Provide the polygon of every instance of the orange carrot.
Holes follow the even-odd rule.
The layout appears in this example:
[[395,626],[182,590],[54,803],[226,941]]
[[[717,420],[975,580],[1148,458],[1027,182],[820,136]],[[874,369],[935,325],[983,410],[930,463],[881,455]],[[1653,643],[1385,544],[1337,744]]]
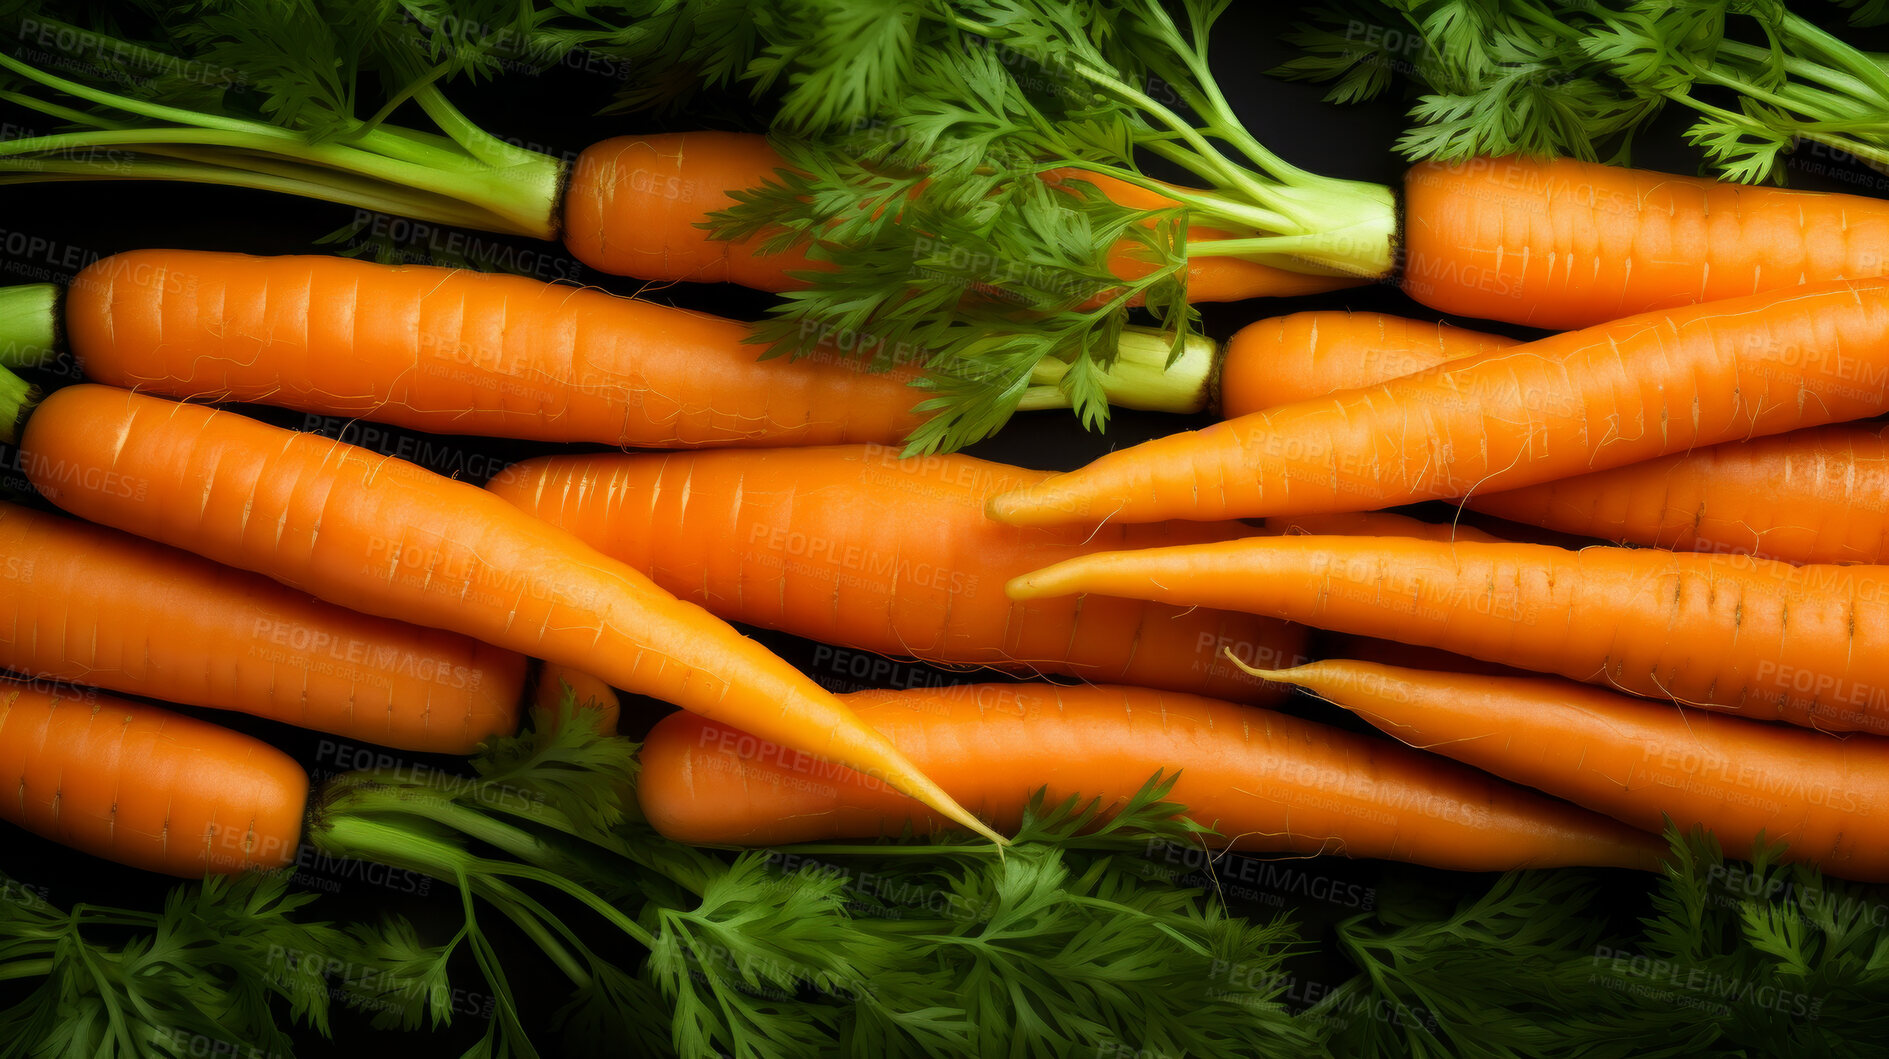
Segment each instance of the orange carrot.
[[[1024,684],[854,693],[846,701],[910,755],[963,792],[965,803],[1000,829],[1014,829],[1033,791],[1043,787],[1052,806],[1071,796],[1100,799],[1105,812],[1123,805],[1156,771],[1179,775],[1169,796],[1237,849],[1392,859],[1471,872],[1576,864],[1655,869],[1663,848],[1656,840],[1596,815],[1384,741],[1269,711],[1194,696],[1109,686],[1062,687]],[[657,724],[642,746],[638,793],[643,811],[659,832],[680,842],[746,846],[930,832],[942,822],[905,796],[809,760],[719,723],[674,713]]]
[[1427,749],[1659,834],[1667,816],[1683,830],[1702,825],[1714,832],[1732,855],[1749,857],[1756,835],[1789,844],[1788,859],[1814,862],[1834,875],[1862,881],[1889,882],[1889,739],[1861,734],[1843,738],[1655,704],[1552,678],[1484,676],[1427,672],[1362,662],[1332,660],[1265,675],[1304,686],[1412,746]]
[[1889,730],[1889,572],[1873,566],[1803,566],[1743,557],[1600,546],[1574,551],[1538,544],[1423,541],[1407,538],[1285,536],[1079,557],[1018,579],[1009,588],[1017,599],[1088,591],[1186,605],[1236,607],[1313,626],[1431,646],[1493,662],[1607,685],[1636,694],[1830,730]]
[[0,581],[0,665],[27,675],[76,682],[187,705],[231,710],[397,748],[465,755],[487,738],[516,731],[525,673],[524,657],[461,636],[358,613],[321,602],[258,575],[105,528],[0,502]]
[[427,431],[642,447],[900,441],[926,418],[909,411],[923,396],[907,384],[919,373],[912,363],[874,374],[848,354],[762,361],[746,324],[610,294],[513,276],[425,266],[392,266],[325,256],[258,257],[216,252],[149,250],[107,256],[80,273],[68,292],[64,316],[69,341],[89,378],[112,385],[179,397],[262,402],[314,413],[360,417]]
[[1268,410],[1112,452],[1084,467],[992,500],[992,516],[1014,524],[1248,517],[1369,509],[1520,487],[1722,442],[1875,415],[1889,409],[1889,279],[1821,285],[1654,313],[1480,353],[1413,376]]
[[160,708],[89,692],[63,693],[39,685],[0,681],[0,774],[6,777],[7,798],[0,799],[0,818],[75,849],[130,866],[186,877],[280,868],[292,862],[299,847],[302,814],[308,791],[308,775],[288,755],[254,738]]
[[76,514],[275,578],[343,606],[449,630],[593,673],[612,685],[743,723],[766,737],[873,773],[969,826],[975,821],[877,734],[805,675],[698,607],[680,602],[631,569],[477,487],[342,443],[272,427],[243,416],[82,383],[52,392],[29,418],[22,441],[30,481],[51,500]]
[[[774,254],[761,253],[767,234],[732,241],[714,240],[703,226],[711,214],[734,205],[733,193],[757,188],[773,179],[785,163],[763,135],[694,131],[676,134],[616,137],[593,145],[578,158],[564,200],[564,243],[579,260],[604,272],[655,281],[732,282],[767,291],[797,290],[809,285],[798,273],[833,268],[832,263],[808,258],[804,244]],[[1203,256],[1188,261],[1189,301],[1230,301],[1263,296],[1294,296],[1354,286],[1370,278],[1288,270],[1235,257]],[[1086,180],[1119,204],[1147,210],[1171,208],[1176,202],[1153,191],[1099,174],[1051,169],[1043,178],[1057,186]],[[1109,256],[1110,271],[1127,281],[1147,275],[1152,266],[1137,253],[1138,244],[1123,239]],[[1225,238],[1230,234],[1203,227],[1189,231],[1192,239]]]
[[565,697],[568,693],[578,708],[593,710],[597,713],[599,730],[606,734],[616,734],[621,707],[615,689],[595,676],[568,666],[547,662],[540,667],[534,691],[534,705],[551,717],[558,717]]
[[1577,328],[1640,313],[1835,280],[1884,275],[1889,245],[1889,202],[1875,197],[1761,187],[1563,159],[1480,158],[1461,163],[1422,163],[1407,171],[1404,182],[1404,292],[1439,311],[1551,329]]
[[1220,389],[1220,413],[1226,419],[1363,386],[1375,385],[1487,350],[1517,344],[1514,338],[1373,312],[1309,311],[1259,320],[1240,329],[1226,342]]
[[1502,539],[1471,525],[1456,523],[1430,523],[1414,518],[1389,512],[1344,512],[1328,514],[1270,518],[1265,523],[1267,531],[1274,534],[1371,536],[1400,536],[1435,541],[1458,540],[1492,542]]
[[935,662],[999,667],[1249,699],[1279,692],[1245,677],[1221,655],[1229,646],[1244,658],[1294,658],[1302,651],[1302,631],[1245,615],[1102,599],[1016,604],[1001,591],[1004,580],[1061,558],[1105,549],[1224,539],[1253,531],[1240,524],[1018,530],[983,518],[987,497],[1044,475],[963,455],[902,459],[890,447],[854,446],[763,451],[549,456],[514,464],[492,479],[489,490],[650,576],[659,585],[732,621],[785,631],[824,643]]
[[1724,444],[1534,486],[1469,498],[1471,508],[1514,521],[1589,537],[1690,551],[1733,552],[1798,563],[1889,562],[1889,444],[1880,425],[1835,425]]

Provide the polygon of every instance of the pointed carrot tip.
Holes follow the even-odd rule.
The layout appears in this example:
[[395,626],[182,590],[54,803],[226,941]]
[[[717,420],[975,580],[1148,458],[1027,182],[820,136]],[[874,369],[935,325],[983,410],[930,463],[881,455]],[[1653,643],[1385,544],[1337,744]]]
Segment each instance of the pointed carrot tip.
[[1081,520],[1088,512],[1088,500],[1077,494],[1053,488],[1047,483],[1013,490],[993,496],[986,503],[986,514],[991,520],[1014,526],[1025,527],[1061,524]]
[[1306,666],[1295,666],[1277,669],[1256,667],[1245,663],[1234,652],[1230,647],[1223,652],[1234,665],[1248,675],[1278,683],[1294,683],[1292,675],[1302,670]]

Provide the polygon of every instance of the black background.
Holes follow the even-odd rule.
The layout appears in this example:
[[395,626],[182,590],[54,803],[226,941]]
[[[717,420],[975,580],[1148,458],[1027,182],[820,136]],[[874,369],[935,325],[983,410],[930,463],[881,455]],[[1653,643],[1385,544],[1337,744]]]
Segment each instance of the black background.
[[[262,254],[328,252],[318,241],[358,219],[354,208],[209,185],[87,183],[0,187],[0,283],[64,281],[86,263],[119,251],[150,247],[228,250]],[[1397,94],[1375,104],[1337,108],[1320,103],[1323,87],[1283,82],[1264,72],[1290,55],[1281,40],[1290,8],[1235,4],[1217,35],[1216,71],[1230,100],[1261,142],[1311,172],[1397,185],[1405,165],[1390,148],[1406,121]],[[682,116],[597,115],[617,85],[606,71],[577,64],[537,74],[514,72],[496,82],[451,84],[447,93],[470,117],[494,134],[564,158],[612,135],[697,128],[760,129],[767,110],[737,95],[707,96]],[[1444,892],[1475,892],[1488,880],[1399,866],[1332,859],[1300,866],[1232,903],[1259,916],[1290,910],[1313,940],[1381,893],[1418,884]],[[419,260],[438,247],[472,247],[497,259],[530,264],[534,273],[737,318],[758,318],[772,296],[733,287],[676,285],[647,291],[637,281],[604,275],[577,263],[553,243],[442,230],[404,245]],[[7,825],[1,869],[64,908],[81,901],[154,908],[174,881],[86,858]],[[1085,434],[1066,412],[1020,415],[1000,436],[970,450],[981,457],[1041,468],[1072,468],[1108,449],[1204,422],[1144,413],[1118,412],[1107,435]],[[357,878],[320,880],[325,892],[314,908],[336,920],[396,911],[415,921],[429,941],[444,940],[459,922],[458,897],[438,882],[424,895],[409,891],[410,879],[382,885]],[[332,1043],[306,1033],[301,1055],[453,1054],[483,1028],[476,1017],[462,1018],[450,1031],[377,1034],[338,1006]],[[1314,308],[1377,310],[1436,319],[1392,285],[1373,285],[1308,298],[1203,307],[1206,333],[1219,339],[1260,317]],[[452,437],[423,447],[433,469],[480,482],[503,463],[556,446]],[[277,744],[306,764],[316,780],[357,763],[359,746],[338,753],[326,737],[247,717],[196,711]],[[561,1003],[556,972],[494,915],[482,919],[512,960],[507,969],[536,1022]],[[1636,147],[1636,165],[1692,173],[1699,160],[1679,136],[1686,119],[1675,107]],[[1882,195],[1884,177],[1825,159],[1788,166],[1792,185]],[[803,640],[758,630],[754,634],[840,691],[864,686]],[[1346,965],[1327,953],[1298,961],[1305,1001],[1349,977]],[[1625,916],[1637,910],[1643,881],[1630,875],[1601,873]],[[627,702],[624,729],[633,732],[668,707]],[[1305,699],[1288,707],[1332,724],[1350,719]],[[397,759],[451,771],[463,762],[392,751]],[[409,433],[377,426],[374,444],[390,452]],[[476,969],[461,963],[454,984],[484,994]],[[301,427],[301,414],[251,409],[274,423]],[[36,376],[44,385],[70,381],[70,365]],[[901,662],[889,682],[930,680]],[[43,118],[9,113],[9,120],[40,129]],[[1530,332],[1474,321],[1457,322],[1522,335]],[[545,1054],[556,1054],[556,1037],[544,1035]],[[6,484],[18,488],[20,476],[8,469]],[[1308,895],[1311,878],[1320,892],[1338,899]]]

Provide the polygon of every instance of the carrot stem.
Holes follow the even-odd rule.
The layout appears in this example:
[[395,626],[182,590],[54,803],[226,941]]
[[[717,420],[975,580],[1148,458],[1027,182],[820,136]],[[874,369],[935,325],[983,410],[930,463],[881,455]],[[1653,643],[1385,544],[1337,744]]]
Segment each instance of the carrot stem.
[[23,423],[40,399],[40,391],[5,368],[0,366],[0,441],[10,444],[17,443]]
[[41,367],[53,359],[57,327],[58,286],[48,283],[0,288],[0,367],[13,369]]

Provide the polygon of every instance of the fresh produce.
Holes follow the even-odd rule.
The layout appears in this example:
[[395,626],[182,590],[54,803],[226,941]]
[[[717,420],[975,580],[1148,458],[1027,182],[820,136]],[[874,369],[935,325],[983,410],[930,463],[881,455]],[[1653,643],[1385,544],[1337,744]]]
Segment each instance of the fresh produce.
[[0,800],[0,818],[80,851],[131,866],[186,877],[280,868],[293,861],[308,784],[306,773],[292,758],[257,739],[171,711],[79,689],[6,680],[0,682],[0,768],[9,779],[9,796]]
[[1090,681],[1136,684],[1245,700],[1276,698],[1281,691],[1245,677],[1222,656],[1227,648],[1256,665],[1302,657],[1303,631],[1235,612],[1178,608],[1101,598],[1018,603],[1004,596],[1005,580],[1069,556],[1110,549],[1221,540],[1255,531],[1239,523],[1015,530],[983,517],[988,497],[1045,476],[1041,473],[957,454],[904,459],[881,445],[746,452],[560,455],[525,460],[499,472],[487,489],[648,576],[659,586],[728,620],[785,631],[825,644],[933,662],[1069,675]]
[[[304,255],[265,257],[205,251],[147,250],[110,255],[81,270],[64,296],[62,313],[48,300],[41,315],[0,317],[16,329],[0,333],[0,348],[34,350],[32,335],[60,330],[89,379],[172,397],[260,402],[317,414],[358,417],[429,431],[646,448],[898,442],[924,422],[911,357],[875,373],[850,353],[760,362],[746,324],[590,289],[456,268],[381,265],[342,258]],[[1104,384],[1118,405],[1191,413],[1206,405],[1208,373],[1218,364],[1210,343],[1196,339],[1185,362],[1170,367],[1166,339],[1141,328],[1123,331],[1121,351]],[[1038,410],[1067,403],[1048,366],[1019,407]]]
[[1844,424],[1794,431],[1744,442],[1730,442],[1617,468],[1469,498],[1469,507],[1516,522],[1592,537],[1684,551],[1735,552],[1795,563],[1889,563],[1889,448],[1879,424]]
[[391,747],[468,754],[485,739],[517,730],[526,666],[524,657],[462,636],[351,611],[317,600],[263,577],[93,524],[59,517],[11,503],[0,504],[0,573],[0,666],[36,679],[68,681],[187,705],[232,710]]
[[31,480],[47,498],[74,514],[269,576],[339,605],[444,629],[586,670],[615,685],[714,715],[737,716],[758,734],[871,772],[1000,842],[807,676],[699,608],[679,601],[633,570],[468,483],[453,481],[397,459],[231,414],[89,383],[57,389],[31,414],[22,441]]
[[1436,647],[1488,661],[1610,686],[1629,693],[1829,731],[1889,731],[1889,606],[1881,569],[1867,566],[1799,566],[1747,557],[1599,546],[1573,551],[1548,545],[1344,536],[1266,536],[1235,541],[1082,556],[1015,579],[1007,589],[1017,599],[1091,592],[1208,607],[1236,607],[1313,626]]
[[1416,373],[1487,349],[1514,345],[1518,340],[1433,322],[1415,320],[1382,313],[1325,310],[1265,318],[1239,329],[1227,342],[1220,391],[1220,413],[1227,419]]
[[1435,541],[1452,541],[1456,540],[1492,542],[1502,539],[1476,527],[1460,523],[1430,523],[1412,517],[1389,512],[1344,512],[1305,516],[1271,518],[1264,521],[1267,531],[1274,534],[1406,537]]
[[1871,416],[1889,410],[1889,279],[1816,285],[1634,316],[1468,357],[1426,372],[1217,423],[1109,453],[1079,469],[992,499],[990,514],[1013,525],[1296,515],[1375,508],[1525,486],[1727,441]]
[[[1234,849],[1383,858],[1467,871],[1574,865],[1654,869],[1665,845],[1573,808],[1391,746],[1300,718],[1205,698],[1121,686],[982,685],[852,693],[844,701],[935,775],[947,777],[965,805],[1008,833],[1038,790],[1052,803],[1079,794],[1097,799],[1103,817],[1129,801],[1151,771],[1176,775],[1168,794]],[[643,742],[638,794],[642,812],[660,834],[692,844],[758,846],[929,833],[943,822],[902,794],[795,756],[725,725],[671,713]]]
[[1656,834],[1670,821],[1682,829],[1705,826],[1736,856],[1751,859],[1754,835],[1787,845],[1789,858],[1814,861],[1828,874],[1864,881],[1889,882],[1889,846],[1877,837],[1882,805],[1889,804],[1889,739],[1861,734],[1843,738],[1649,702],[1557,679],[1442,673],[1333,658],[1263,675],[1306,688],[1403,741],[1572,802]]

